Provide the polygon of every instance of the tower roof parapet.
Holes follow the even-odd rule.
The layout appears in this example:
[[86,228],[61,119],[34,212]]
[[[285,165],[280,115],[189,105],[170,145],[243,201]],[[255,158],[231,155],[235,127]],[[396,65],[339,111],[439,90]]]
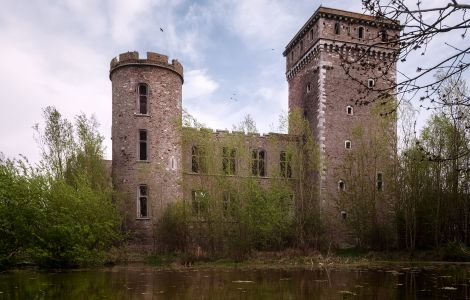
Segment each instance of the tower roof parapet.
[[139,58],[139,54],[136,50],[132,52],[127,52],[119,54],[119,56],[112,59],[110,63],[110,79],[113,72],[118,69],[125,66],[153,66],[167,69],[172,71],[179,75],[182,81],[184,81],[183,68],[182,64],[177,60],[173,59],[170,64],[168,60],[168,56],[153,52],[147,52],[147,58]]

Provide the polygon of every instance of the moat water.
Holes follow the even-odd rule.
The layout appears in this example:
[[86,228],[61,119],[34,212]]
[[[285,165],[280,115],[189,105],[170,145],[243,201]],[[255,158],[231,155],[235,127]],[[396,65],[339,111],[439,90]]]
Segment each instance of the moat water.
[[397,264],[387,265],[383,264],[365,267],[342,267],[289,269],[249,268],[231,268],[167,270],[160,270],[145,266],[122,266],[107,268],[53,272],[46,272],[30,270],[17,270],[0,273],[0,299],[224,299],[350,299],[470,299],[470,265],[440,264]]

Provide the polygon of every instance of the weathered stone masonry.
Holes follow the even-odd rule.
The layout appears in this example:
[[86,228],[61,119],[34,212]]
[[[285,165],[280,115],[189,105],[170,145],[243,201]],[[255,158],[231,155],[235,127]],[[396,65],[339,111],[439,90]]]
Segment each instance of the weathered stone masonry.
[[[321,153],[321,168],[308,184],[319,187],[322,211],[334,218],[340,218],[331,201],[338,191],[339,174],[348,149],[345,149],[345,141],[349,141],[354,148],[351,129],[358,125],[367,128],[370,121],[370,107],[364,104],[372,101],[377,95],[366,88],[371,78],[376,87],[386,87],[395,81],[394,49],[380,41],[399,35],[399,24],[360,14],[320,7],[305,24],[288,44],[283,54],[286,58],[286,75],[289,86],[289,110],[301,110],[308,121]],[[181,129],[183,66],[176,59],[169,63],[167,56],[149,52],[144,60],[135,52],[127,52],[111,61],[110,78],[112,82],[112,136],[113,150],[112,173],[114,186],[120,192],[124,203],[125,227],[135,233],[133,246],[137,245],[140,252],[154,250],[155,225],[165,206],[171,201],[190,200],[192,191],[208,176],[223,176],[219,162],[204,174],[191,171],[191,148],[195,144],[182,140],[183,134]],[[266,176],[258,178],[263,185],[268,185],[279,178],[279,153],[289,147],[295,146],[298,141],[291,128],[288,135],[274,134],[263,136],[241,134],[244,148],[237,150],[248,152],[255,148],[264,149],[267,154]],[[364,56],[369,62],[383,65],[382,71],[351,68],[347,75],[343,66],[346,58]],[[221,151],[227,141],[240,134],[223,131],[212,132],[209,139]],[[145,218],[138,217],[140,188],[143,184],[146,188],[148,207],[148,214]],[[139,84],[144,84],[148,87],[147,114],[139,114]],[[147,160],[139,161],[139,130],[146,130]],[[237,161],[237,172],[232,178],[251,176],[249,160]],[[395,124],[390,124],[391,139],[395,137]],[[210,155],[221,158],[222,154],[217,152]],[[383,153],[386,158],[391,153]]]

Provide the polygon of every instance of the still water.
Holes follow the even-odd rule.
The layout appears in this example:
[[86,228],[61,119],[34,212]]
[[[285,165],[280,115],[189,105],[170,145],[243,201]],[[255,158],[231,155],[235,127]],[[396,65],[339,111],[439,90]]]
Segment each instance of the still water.
[[205,269],[161,270],[145,266],[123,266],[99,269],[56,272],[46,272],[27,270],[19,270],[0,273],[0,299],[224,299],[350,299],[470,299],[470,265],[436,264],[421,265],[401,264],[361,267],[341,267],[290,269],[249,268]]

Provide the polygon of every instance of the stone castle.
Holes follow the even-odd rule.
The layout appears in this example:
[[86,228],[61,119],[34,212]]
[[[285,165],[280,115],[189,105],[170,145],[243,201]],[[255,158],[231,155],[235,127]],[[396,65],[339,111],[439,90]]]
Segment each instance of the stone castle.
[[[175,200],[193,202],[204,193],[200,183],[208,178],[228,177],[232,179],[253,177],[264,185],[272,184],[278,180],[297,180],[298,171],[289,164],[288,148],[297,147],[300,139],[289,124],[289,134],[273,133],[262,135],[181,127],[182,109],[182,85],[184,81],[183,67],[176,59],[169,63],[166,55],[148,52],[146,58],[139,58],[138,52],[126,52],[111,60],[109,77],[112,82],[112,178],[114,187],[124,196],[124,226],[133,232],[135,244],[150,251],[154,249],[156,240],[155,225],[167,205]],[[398,35],[401,28],[396,23],[361,14],[334,9],[319,7],[287,45],[283,54],[286,59],[286,73],[289,89],[289,111],[299,110],[308,122],[313,137],[319,149],[320,165],[317,172],[313,172],[305,184],[310,192],[318,193],[319,207],[326,218],[333,220],[345,218],[347,213],[335,204],[338,194],[348,189],[348,180],[342,175],[344,162],[349,154],[359,143],[352,130],[359,125],[364,129],[366,137],[374,132],[371,119],[372,103],[380,90],[392,86],[395,81],[394,49],[385,41]],[[375,182],[379,193],[387,183],[387,170],[380,170],[380,163],[369,170],[371,180]],[[214,150],[208,154],[196,139],[184,139],[183,134],[188,131],[203,132]],[[396,135],[395,122],[391,122],[383,133],[391,141],[389,149],[375,159],[388,159],[394,152],[393,141]],[[347,64],[350,58],[359,58],[375,68],[368,68],[359,64]],[[227,142],[236,136],[241,142],[242,149],[231,147]],[[225,191],[219,191],[213,197],[226,201]],[[204,165],[202,156],[211,156],[212,165]]]

